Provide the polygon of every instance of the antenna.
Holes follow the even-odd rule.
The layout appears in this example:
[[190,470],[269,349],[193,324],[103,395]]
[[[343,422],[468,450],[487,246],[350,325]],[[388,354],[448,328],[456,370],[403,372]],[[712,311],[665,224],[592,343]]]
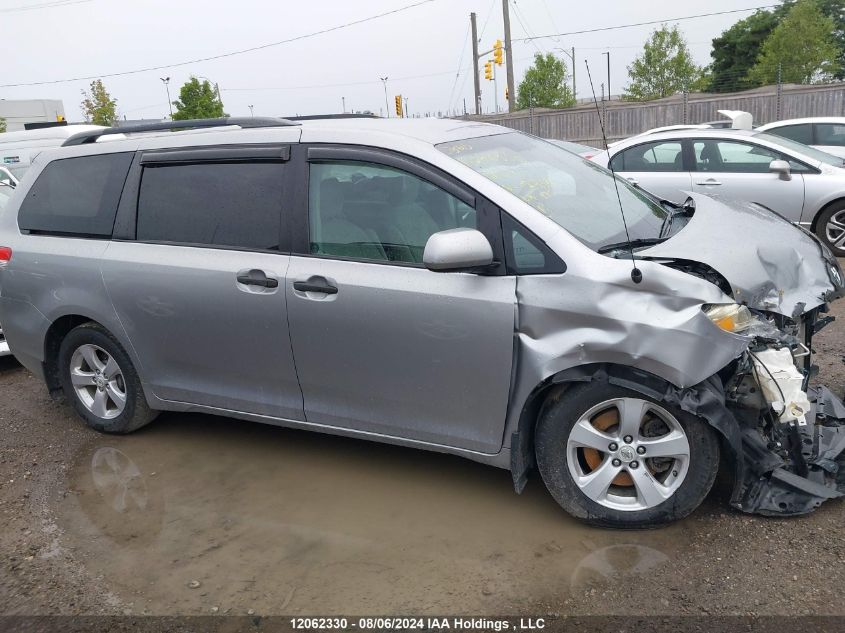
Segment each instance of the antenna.
[[[615,188],[616,194],[628,244],[630,256],[633,268],[631,272],[631,279],[635,284],[639,284],[642,280],[642,273],[637,267],[630,236],[618,187],[617,178],[612,166],[612,161],[608,160],[608,168],[610,169]],[[609,147],[601,114],[596,97],[588,62],[585,58],[585,63],[588,73],[588,77],[597,114],[602,134],[602,138],[609,158]]]

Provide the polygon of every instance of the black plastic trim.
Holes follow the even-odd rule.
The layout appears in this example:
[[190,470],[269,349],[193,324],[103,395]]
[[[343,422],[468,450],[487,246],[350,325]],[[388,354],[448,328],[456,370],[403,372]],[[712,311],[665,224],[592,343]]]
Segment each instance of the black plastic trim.
[[227,145],[147,151],[142,152],[141,163],[145,166],[157,164],[243,161],[247,162],[266,161],[286,161],[290,159],[290,144],[263,144],[261,145]]

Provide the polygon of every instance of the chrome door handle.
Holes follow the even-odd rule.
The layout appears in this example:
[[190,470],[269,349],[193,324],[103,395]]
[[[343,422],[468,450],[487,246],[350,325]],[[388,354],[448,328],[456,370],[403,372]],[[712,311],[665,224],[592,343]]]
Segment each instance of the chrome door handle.
[[723,184],[721,182],[714,179],[708,179],[708,180],[696,182],[695,184],[700,185],[706,185],[710,186],[710,185],[714,186]]

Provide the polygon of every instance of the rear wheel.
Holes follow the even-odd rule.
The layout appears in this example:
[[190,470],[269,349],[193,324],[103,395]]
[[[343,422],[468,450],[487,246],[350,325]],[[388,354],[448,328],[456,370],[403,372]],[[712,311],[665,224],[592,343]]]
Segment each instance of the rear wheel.
[[535,446],[539,471],[552,495],[564,509],[575,517],[600,526],[624,528],[653,527],[683,518],[698,506],[712,487],[719,466],[719,445],[713,431],[706,422],[679,409],[652,400],[637,392],[599,382],[572,386],[538,423]]
[[131,432],[152,421],[158,413],[149,408],[145,399],[139,378],[127,354],[117,340],[101,326],[95,323],[86,323],[72,330],[61,343],[58,361],[62,386],[66,397],[79,415],[93,428],[101,432],[122,434]]
[[836,257],[845,257],[845,201],[839,201],[832,204],[821,213],[816,223],[816,234],[831,250]]

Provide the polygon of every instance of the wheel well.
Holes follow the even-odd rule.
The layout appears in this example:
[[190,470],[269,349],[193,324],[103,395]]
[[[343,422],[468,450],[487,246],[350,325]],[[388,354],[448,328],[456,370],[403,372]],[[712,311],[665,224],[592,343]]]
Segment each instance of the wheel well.
[[[597,378],[625,387],[632,388],[659,401],[670,392],[681,393],[679,389],[660,377],[629,366],[598,363],[568,369],[549,377],[537,386],[527,399],[520,416],[517,430],[511,437],[511,468],[514,485],[518,494],[525,487],[528,471],[535,466],[534,443],[534,431],[546,408],[555,402],[574,384],[590,381]],[[714,421],[714,412],[712,406],[705,416],[703,411],[689,411],[706,419],[717,432],[721,445],[729,450],[722,450],[722,463],[731,456],[737,465],[741,467],[741,442],[738,425],[731,415],[732,423],[726,425],[724,420]]]
[[59,399],[63,394],[59,377],[58,356],[61,343],[70,331],[80,325],[90,322],[97,323],[90,318],[80,315],[66,315],[55,320],[48,329],[45,337],[44,364],[45,379],[51,396]]
[[823,206],[815,215],[812,221],[811,226],[811,231],[816,234],[817,227],[817,223],[818,219],[827,209],[833,205],[837,204],[841,204],[845,203],[845,198],[839,198],[828,203]]

